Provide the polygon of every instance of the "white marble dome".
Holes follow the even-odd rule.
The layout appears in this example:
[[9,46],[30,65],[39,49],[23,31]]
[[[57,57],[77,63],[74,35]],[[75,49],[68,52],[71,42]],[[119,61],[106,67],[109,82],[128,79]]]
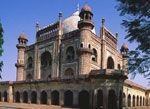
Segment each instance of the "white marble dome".
[[[78,29],[78,21],[80,21],[79,13],[78,9],[77,11],[73,13],[70,17],[66,18],[63,22],[63,32],[64,34],[75,30]],[[93,28],[92,32],[95,34],[95,28]]]

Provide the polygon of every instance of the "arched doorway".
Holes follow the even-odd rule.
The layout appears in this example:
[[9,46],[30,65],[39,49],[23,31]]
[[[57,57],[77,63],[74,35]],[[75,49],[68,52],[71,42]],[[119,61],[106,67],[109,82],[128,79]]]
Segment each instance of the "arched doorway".
[[128,98],[128,107],[131,107],[131,95],[129,93]]
[[135,96],[133,94],[133,99],[132,104],[133,102],[132,106],[135,107]]
[[54,90],[51,94],[51,104],[54,105],[59,105],[59,92],[55,90],[55,92]]
[[15,102],[18,103],[20,102],[20,93],[17,91],[15,94]]
[[108,101],[108,109],[117,109],[117,98],[114,90],[109,90]]
[[72,91],[69,90],[65,92],[64,95],[64,105],[67,106],[72,107],[73,105],[73,95]]
[[99,109],[103,109],[103,91],[102,90],[98,90],[97,95],[97,108]]
[[143,106],[145,106],[145,98],[143,96]]
[[31,94],[31,103],[32,103],[36,104],[37,102],[37,92],[33,91]]
[[28,94],[25,90],[23,93],[23,103],[28,103]]
[[44,91],[42,91],[40,96],[40,100],[41,104],[47,104],[47,93]]
[[84,90],[85,91],[81,91],[79,94],[79,101],[78,99],[79,103],[79,108],[82,109],[90,109],[90,105],[88,104],[90,104],[89,99],[90,101],[90,97],[88,92]]
[[137,96],[137,106],[139,106],[139,96]]
[[142,97],[140,97],[140,106],[142,106]]
[[8,92],[4,91],[4,102],[7,102],[7,93]]

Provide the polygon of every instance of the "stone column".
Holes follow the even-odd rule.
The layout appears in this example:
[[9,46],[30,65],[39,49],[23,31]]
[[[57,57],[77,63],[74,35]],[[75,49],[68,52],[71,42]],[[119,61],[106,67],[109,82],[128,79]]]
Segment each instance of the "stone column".
[[20,92],[20,103],[23,103],[23,92]]
[[106,87],[104,87],[103,92],[103,105],[104,109],[108,109],[108,91]]
[[60,90],[59,93],[60,95],[59,100],[60,106],[64,106],[64,90]]
[[96,109],[97,103],[97,90],[94,90],[93,95],[93,109]]
[[9,103],[12,103],[13,101],[13,87],[11,85],[8,87],[7,94],[8,92],[7,98]]
[[37,91],[37,104],[40,104],[40,91]]
[[4,102],[4,92],[1,94],[2,98],[1,96],[1,101]]
[[31,91],[28,91],[28,103],[31,104]]
[[76,90],[74,90],[73,93],[73,105],[74,107],[78,107],[78,100],[79,92]]
[[48,105],[51,105],[51,90],[47,90],[48,100]]

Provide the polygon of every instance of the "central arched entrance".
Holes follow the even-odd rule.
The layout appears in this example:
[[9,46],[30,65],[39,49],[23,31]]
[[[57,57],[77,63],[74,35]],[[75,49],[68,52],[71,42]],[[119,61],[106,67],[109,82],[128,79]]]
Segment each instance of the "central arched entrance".
[[108,101],[108,109],[117,109],[117,98],[114,90],[109,90]]
[[36,104],[37,102],[37,92],[33,91],[31,94],[31,103],[32,103]]
[[82,109],[90,109],[90,101],[89,103],[90,97],[88,92],[84,90],[83,92],[82,90],[79,94],[79,101],[78,99],[79,103],[79,108]]
[[59,105],[59,92],[55,90],[55,92],[54,90],[51,94],[51,104],[54,105]]
[[28,103],[28,94],[25,90],[23,93],[23,103]]
[[19,103],[20,101],[20,93],[17,91],[15,94],[15,99],[16,103]]
[[70,107],[74,106],[73,105],[73,95],[72,91],[69,90],[65,92],[64,95],[64,105]]
[[42,91],[40,96],[40,100],[41,104],[47,104],[47,93],[44,91]]
[[103,94],[102,90],[98,90],[97,95],[97,108],[99,109],[103,109]]

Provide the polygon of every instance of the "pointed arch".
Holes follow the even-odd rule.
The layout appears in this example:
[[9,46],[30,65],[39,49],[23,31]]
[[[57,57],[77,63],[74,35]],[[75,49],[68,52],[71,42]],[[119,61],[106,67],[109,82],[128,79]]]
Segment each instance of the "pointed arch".
[[135,107],[135,95],[133,95],[132,101],[133,99],[132,104],[133,102],[132,106]]
[[92,50],[93,50],[92,61],[98,62],[97,61],[97,51],[94,47]]
[[97,107],[101,109],[103,108],[103,91],[99,89],[97,93]]
[[117,97],[114,90],[109,90],[108,101],[108,108],[111,109],[117,109]]
[[72,91],[68,90],[64,93],[64,105],[70,107],[74,106],[73,105],[73,95]]
[[75,55],[74,47],[73,46],[69,46],[66,50],[66,60],[67,62],[71,62],[74,61]]
[[32,90],[31,97],[31,103],[36,104],[37,102],[37,92],[33,91]]
[[59,105],[59,92],[55,90],[55,92],[54,90],[51,94],[51,101],[52,105]]
[[89,92],[85,90],[82,90],[79,94],[79,98],[78,96],[79,100],[78,99],[79,103],[79,108],[82,109],[90,109],[90,105],[88,104],[90,104],[89,100],[90,100]]
[[27,91],[24,91],[23,94],[23,103],[28,103],[28,95]]
[[131,107],[131,95],[129,93],[128,98],[128,107]]
[[40,100],[41,104],[47,104],[47,95],[46,91],[42,91],[40,95]]
[[47,79],[50,74],[51,76],[52,66],[52,56],[50,52],[49,51],[45,51],[45,52],[41,54],[41,79]]
[[110,57],[112,56],[108,57],[107,62],[107,69],[114,69],[114,61],[112,57]]
[[20,103],[20,93],[17,91],[15,94],[15,101],[16,103]]

